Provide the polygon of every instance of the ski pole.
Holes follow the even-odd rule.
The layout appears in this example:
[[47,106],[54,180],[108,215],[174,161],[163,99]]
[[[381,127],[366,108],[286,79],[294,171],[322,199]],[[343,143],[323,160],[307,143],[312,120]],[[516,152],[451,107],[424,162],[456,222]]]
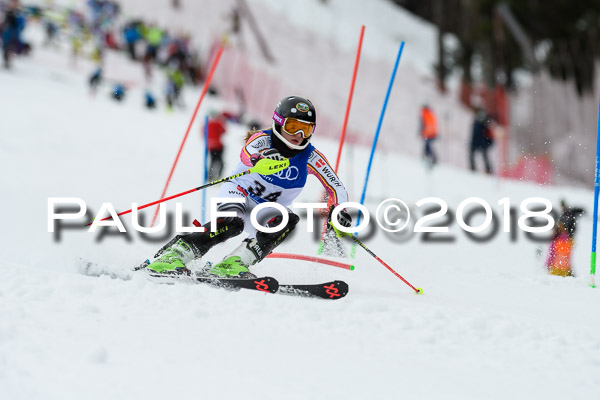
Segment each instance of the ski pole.
[[[287,159],[283,161],[277,161],[269,159],[260,159],[255,166],[243,172],[211,182],[206,184],[162,199],[137,207],[137,211],[175,198],[219,184],[251,173],[258,173],[262,175],[268,175],[276,173],[288,167],[289,165],[289,160]],[[118,213],[117,216],[125,215],[129,213],[134,209],[129,209],[129,210]],[[112,218],[112,216],[109,216],[102,219],[102,221]],[[91,225],[93,222],[86,225],[87,226]]]
[[415,294],[423,294],[422,288],[416,288],[405,279],[377,256],[365,245],[357,238],[353,235],[347,235],[352,238],[354,241],[356,243],[364,249],[368,253],[378,261],[390,271],[397,277],[405,283],[417,293]]

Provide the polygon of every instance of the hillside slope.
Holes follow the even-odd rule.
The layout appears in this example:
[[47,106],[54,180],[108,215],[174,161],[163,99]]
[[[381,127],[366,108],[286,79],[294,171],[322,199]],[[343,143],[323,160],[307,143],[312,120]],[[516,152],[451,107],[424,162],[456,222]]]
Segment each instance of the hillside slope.
[[[150,256],[167,238],[144,242],[133,230],[129,235],[102,235],[87,233],[79,220],[74,228],[62,231],[60,239],[48,231],[48,197],[80,197],[94,213],[106,201],[123,211],[134,202],[145,203],[158,198],[200,90],[185,91],[186,110],[147,112],[141,107],[142,89],[133,87],[123,105],[111,102],[106,86],[93,98],[85,90],[86,63],[69,70],[66,51],[38,50],[28,59],[17,59],[13,71],[0,71],[0,102],[9,110],[0,117],[0,185],[3,202],[0,248],[0,391],[3,399],[209,398],[386,398],[408,396],[463,399],[596,398],[600,390],[600,347],[596,338],[600,323],[597,308],[600,292],[586,286],[591,218],[582,218],[574,258],[577,277],[565,279],[545,275],[536,254],[538,245],[519,232],[515,241],[501,231],[485,243],[472,242],[453,221],[449,234],[455,239],[450,243],[424,243],[422,234],[390,238],[381,231],[365,243],[414,285],[424,288],[425,295],[418,296],[366,253],[358,249],[354,272],[297,261],[266,260],[254,268],[255,273],[275,275],[281,282],[311,282],[341,278],[350,284],[350,293],[342,301],[332,302],[247,292],[234,293],[199,285],[158,285],[137,277],[129,281],[83,276],[77,270],[79,256],[107,265],[129,267]],[[423,197],[440,196],[453,210],[469,196],[485,198],[499,216],[498,200],[507,196],[515,206],[528,197],[546,197],[556,205],[561,197],[572,205],[588,206],[591,192],[564,187],[555,189],[504,181],[443,166],[429,173],[421,164],[392,152],[376,153],[366,205],[373,211],[382,199],[395,196],[412,205]],[[210,108],[224,106],[218,99],[206,99],[169,188],[170,195],[201,184],[200,121]],[[347,184],[352,200],[358,200],[368,154],[365,148],[348,146],[340,175]],[[302,221],[293,237],[282,244],[278,251],[314,255],[318,246]],[[227,137],[227,170],[236,164],[244,128],[231,124]],[[196,218],[200,212],[201,194],[195,193],[181,198],[184,210]],[[338,144],[315,133],[314,144],[332,159]],[[323,189],[312,179],[298,200],[317,201]],[[228,243],[207,254],[207,260],[216,260],[237,243]],[[133,67],[117,55],[113,61],[122,71]],[[126,227],[131,230],[131,218],[123,218]]]

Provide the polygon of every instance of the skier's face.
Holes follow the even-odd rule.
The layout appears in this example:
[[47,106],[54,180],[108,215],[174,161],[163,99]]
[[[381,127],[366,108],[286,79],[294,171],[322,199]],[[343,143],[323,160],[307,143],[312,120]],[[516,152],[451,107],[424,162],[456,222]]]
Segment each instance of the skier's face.
[[284,130],[282,130],[281,134],[288,142],[294,145],[301,145],[304,139],[303,136],[300,132],[294,135],[292,135],[288,133]]

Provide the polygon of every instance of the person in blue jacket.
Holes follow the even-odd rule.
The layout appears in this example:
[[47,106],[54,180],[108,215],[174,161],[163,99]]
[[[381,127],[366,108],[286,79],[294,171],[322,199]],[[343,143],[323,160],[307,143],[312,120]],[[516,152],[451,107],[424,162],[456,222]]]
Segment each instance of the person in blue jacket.
[[27,51],[29,46],[21,40],[21,34],[25,27],[26,23],[26,18],[19,8],[19,0],[11,0],[10,4],[5,12],[0,28],[2,44],[4,67],[9,69],[11,56],[12,53],[23,53]]
[[487,174],[491,174],[492,170],[488,154],[488,149],[492,146],[494,141],[492,127],[493,121],[489,114],[480,108],[476,111],[475,118],[473,123],[469,157],[471,171],[476,171],[475,158],[475,153],[481,152],[484,163],[485,171]]

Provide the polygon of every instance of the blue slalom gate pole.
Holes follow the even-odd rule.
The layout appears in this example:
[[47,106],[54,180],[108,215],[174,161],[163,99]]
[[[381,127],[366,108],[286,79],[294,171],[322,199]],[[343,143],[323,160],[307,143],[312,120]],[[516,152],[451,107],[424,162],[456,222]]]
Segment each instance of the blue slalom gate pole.
[[[389,84],[379,119],[375,135],[372,146],[369,160],[366,172],[366,175],[360,201],[360,205],[364,205],[370,172],[382,124],[391,91],[403,49],[404,45],[404,40],[400,46],[395,63]],[[360,223],[360,212],[357,219],[357,227]]]
[[600,99],[599,104],[597,128],[597,146],[596,150],[595,173],[594,207],[593,216],[592,215],[593,221],[592,248],[591,257],[590,276],[591,280],[589,285],[595,288],[596,252],[597,232],[598,212],[598,205],[600,182]]
[[[379,119],[371,150],[364,183],[363,190],[361,195],[360,204],[364,205],[370,172],[382,124],[388,102],[395,78],[400,59],[402,54],[405,42],[402,41],[399,48],[397,56],[388,87],[384,102]],[[356,245],[353,245],[351,252],[351,257],[354,257],[356,250]],[[356,226],[360,225],[361,215],[359,211],[357,218]]]
[[[206,184],[208,177],[208,124],[209,118],[207,114],[204,121],[204,176],[203,183]],[[202,201],[201,216],[202,224],[204,224],[206,220],[206,189],[202,193]]]

